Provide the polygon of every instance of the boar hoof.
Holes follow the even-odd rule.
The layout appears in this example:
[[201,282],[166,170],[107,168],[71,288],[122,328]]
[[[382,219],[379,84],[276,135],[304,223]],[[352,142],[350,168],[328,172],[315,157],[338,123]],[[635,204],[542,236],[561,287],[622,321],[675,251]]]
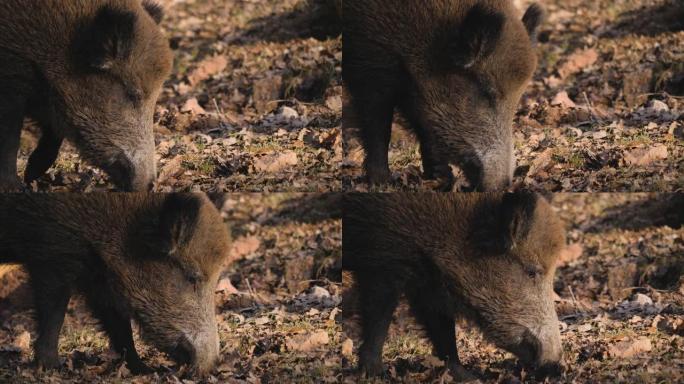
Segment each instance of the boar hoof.
[[384,371],[381,357],[379,358],[361,358],[359,364],[359,372],[362,377],[371,378],[380,376]]
[[17,176],[11,176],[6,178],[0,178],[0,193],[12,193],[25,192],[28,191],[26,187]]
[[459,363],[449,363],[449,369],[451,374],[456,382],[465,383],[480,383],[480,380],[474,375]]
[[133,374],[136,375],[144,375],[153,373],[154,371],[153,369],[138,359],[137,361],[127,361],[126,364],[127,369]]
[[378,185],[387,184],[390,179],[390,174],[389,169],[368,169],[367,174],[368,183],[372,185]]
[[36,364],[39,369],[46,370],[50,370],[57,369],[61,367],[61,363],[59,357],[55,355],[43,356],[37,355],[36,360]]

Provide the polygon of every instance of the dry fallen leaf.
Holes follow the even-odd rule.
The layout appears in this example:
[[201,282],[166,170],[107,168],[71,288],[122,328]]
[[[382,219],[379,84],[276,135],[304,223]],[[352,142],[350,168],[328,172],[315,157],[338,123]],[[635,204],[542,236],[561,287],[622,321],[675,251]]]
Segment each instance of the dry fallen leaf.
[[288,350],[292,351],[305,352],[309,352],[321,346],[328,344],[329,340],[328,332],[322,330],[311,333],[296,335],[287,339],[286,344]]
[[353,354],[353,341],[349,338],[347,338],[347,339],[343,341],[341,347],[341,351],[342,355],[348,358],[351,358]]
[[14,346],[21,350],[21,351],[25,353],[29,351],[30,349],[31,340],[31,336],[29,332],[27,331],[22,331],[14,340]]
[[17,268],[19,267],[16,265],[0,265],[0,278],[1,278],[6,274],[7,274]]
[[192,113],[192,114],[201,115],[206,114],[206,110],[200,106],[197,99],[196,98],[192,98],[187,100],[185,104],[181,107],[181,112]]
[[247,236],[245,237],[241,237],[235,240],[232,245],[230,253],[230,257],[233,261],[249,255],[255,252],[259,249],[261,243],[259,239],[255,236]]
[[573,262],[578,259],[582,255],[583,249],[582,245],[578,243],[574,243],[567,246],[561,251],[557,262],[558,266],[563,266]]
[[560,106],[564,108],[575,108],[576,104],[571,100],[567,92],[566,91],[562,91],[555,95],[551,102],[552,107],[553,106]]
[[228,277],[225,277],[220,280],[219,281],[215,290],[217,292],[223,292],[229,294],[236,294],[239,292],[233,285]]
[[529,172],[532,175],[536,174],[537,172],[545,169],[551,165],[552,159],[553,149],[547,148],[536,157],[532,162]]
[[171,178],[178,176],[183,171],[182,166],[182,155],[177,155],[172,159],[165,164],[161,169],[159,173],[158,182],[163,183],[167,181]]
[[641,353],[651,351],[652,347],[651,341],[647,337],[642,337],[635,340],[628,340],[619,342],[610,346],[609,351],[610,355],[614,357],[621,358],[630,358],[635,356]]
[[624,158],[626,165],[642,166],[646,166],[659,160],[667,159],[668,155],[668,150],[666,145],[662,144],[658,144],[648,148],[639,148],[624,152]]
[[326,101],[326,106],[332,110],[338,112],[342,111],[343,105],[342,97],[338,95],[336,96],[332,96],[327,98]]
[[210,77],[219,73],[223,71],[227,67],[228,63],[228,59],[224,56],[219,55],[206,59],[199,63],[197,67],[193,72],[188,75],[188,80],[191,85],[194,86]]
[[284,169],[298,164],[298,159],[297,154],[293,151],[284,151],[286,152],[278,153],[268,154],[255,159],[254,162],[254,167],[257,172],[276,173],[281,171]]
[[598,54],[596,50],[592,48],[588,49],[576,51],[568,57],[564,64],[557,70],[561,79],[564,79],[571,75],[580,71],[589,66],[593,65],[598,60]]

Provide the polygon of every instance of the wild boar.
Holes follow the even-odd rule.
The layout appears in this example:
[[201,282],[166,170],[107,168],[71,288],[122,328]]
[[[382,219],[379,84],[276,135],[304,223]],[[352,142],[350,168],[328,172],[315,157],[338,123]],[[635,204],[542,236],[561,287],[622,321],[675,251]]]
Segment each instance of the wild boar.
[[0,194],[0,263],[22,264],[28,272],[34,293],[39,335],[34,345],[35,359],[39,366],[49,369],[59,367],[58,338],[69,299],[75,293],[83,294],[89,307],[108,335],[111,347],[123,357],[132,372],[142,373],[150,371],[136,352],[132,335],[131,318],[140,326],[143,339],[170,355],[180,363],[189,363],[201,376],[213,368],[219,354],[219,343],[214,304],[214,291],[229,248],[229,233],[218,211],[206,196],[189,194],[92,194],[22,195]]
[[350,93],[361,139],[366,154],[364,166],[368,181],[373,184],[383,184],[389,181],[388,151],[395,108],[405,117],[420,143],[424,177],[445,179],[447,188],[453,186],[453,176],[449,164],[459,165],[474,189],[486,191],[507,189],[512,180],[515,165],[511,125],[522,93],[536,67],[536,56],[533,47],[535,32],[542,19],[542,9],[533,4],[520,19],[511,1],[503,0],[409,0],[400,2],[388,0],[344,0],[343,5],[344,60],[343,79]]
[[21,190],[22,186],[17,174],[17,155],[24,118],[29,117],[37,122],[43,132],[38,145],[29,159],[23,180],[29,183],[43,175],[56,160],[64,137],[73,143],[85,160],[107,172],[117,187],[127,191],[148,191],[156,178],[155,147],[153,131],[153,116],[156,102],[163,83],[170,73],[172,64],[171,50],[158,25],[162,17],[162,8],[148,0],[20,0],[3,0],[0,4],[0,190]]
[[556,260],[565,243],[562,225],[546,201],[532,194],[351,194],[346,197],[343,206],[343,269],[352,272],[359,301],[358,305],[362,329],[362,343],[358,351],[360,372],[370,376],[382,373],[382,349],[392,317],[401,295],[405,295],[415,317],[424,328],[433,345],[436,356],[444,360],[457,378],[465,379],[470,375],[459,362],[455,338],[455,318],[460,317],[473,321],[494,344],[515,354],[523,363],[536,367],[539,375],[559,372],[562,350],[558,320],[555,310],[552,287]]

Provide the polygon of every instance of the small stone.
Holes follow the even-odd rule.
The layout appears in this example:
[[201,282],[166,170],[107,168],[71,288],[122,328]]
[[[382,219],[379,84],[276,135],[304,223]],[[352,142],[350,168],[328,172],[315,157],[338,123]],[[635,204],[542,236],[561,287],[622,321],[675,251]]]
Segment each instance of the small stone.
[[653,302],[651,298],[643,294],[639,293],[637,293],[632,301],[632,303],[633,303],[640,306],[648,306],[653,305]]
[[271,320],[267,317],[260,317],[256,319],[255,320],[255,324],[258,325],[264,325],[269,323],[270,321]]
[[593,133],[592,135],[593,139],[597,140],[602,139],[608,136],[607,132],[602,130],[603,131],[598,131]]
[[329,291],[322,287],[318,286],[314,286],[308,296],[318,301],[322,301],[323,299],[330,298],[331,295],[330,295]]
[[650,110],[654,112],[659,114],[660,113],[668,112],[669,108],[667,104],[659,100],[652,100],[650,104]]
[[283,118],[288,119],[295,119],[299,117],[298,113],[295,109],[285,106],[284,105],[281,109],[280,114]]

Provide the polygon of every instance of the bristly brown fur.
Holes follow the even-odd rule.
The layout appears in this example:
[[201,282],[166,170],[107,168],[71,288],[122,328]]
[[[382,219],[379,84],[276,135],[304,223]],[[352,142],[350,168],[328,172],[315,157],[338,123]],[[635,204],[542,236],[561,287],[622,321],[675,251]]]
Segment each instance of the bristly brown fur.
[[408,0],[399,2],[387,0],[348,0],[343,2],[344,31],[343,76],[350,93],[366,155],[365,166],[369,181],[374,184],[387,182],[389,178],[387,155],[394,109],[401,111],[420,141],[425,177],[450,178],[449,163],[461,166],[473,186],[481,190],[501,190],[507,188],[511,180],[515,163],[513,156],[511,125],[520,97],[536,66],[536,55],[533,50],[531,39],[538,24],[539,8],[535,6],[524,22],[509,0]]
[[16,160],[20,133],[25,117],[30,117],[38,123],[43,133],[38,146],[30,158],[24,176],[26,183],[41,177],[54,162],[65,137],[75,145],[84,159],[106,171],[120,189],[140,191],[149,189],[156,176],[154,153],[153,118],[155,104],[163,83],[171,71],[172,52],[156,21],[160,16],[159,9],[146,2],[144,7],[140,0],[5,0],[0,3],[0,190],[22,189],[17,175]]
[[201,375],[212,368],[218,356],[218,337],[214,313],[214,289],[228,254],[230,237],[226,226],[217,210],[206,196],[190,194],[108,194],[80,194],[29,195],[0,194],[0,263],[22,263],[29,273],[34,291],[39,337],[34,346],[36,362],[46,368],[56,368],[59,363],[57,351],[59,333],[70,296],[75,293],[83,294],[95,317],[100,320],[114,350],[124,356],[130,370],[137,373],[149,370],[140,360],[133,343],[130,320],[134,318],[141,327],[143,338],[181,362],[192,363]]
[[561,357],[560,337],[552,296],[552,283],[557,258],[565,243],[563,227],[547,202],[539,196],[527,193],[511,194],[479,194],[395,193],[391,194],[351,194],[346,196],[343,206],[343,269],[354,273],[359,298],[363,342],[359,349],[359,364],[363,373],[374,376],[382,371],[381,351],[392,314],[401,296],[406,296],[416,318],[424,327],[435,348],[437,356],[447,361],[456,375],[465,374],[459,363],[454,336],[455,317],[462,316],[473,320],[495,344],[517,354],[525,363],[550,366],[555,366]]

